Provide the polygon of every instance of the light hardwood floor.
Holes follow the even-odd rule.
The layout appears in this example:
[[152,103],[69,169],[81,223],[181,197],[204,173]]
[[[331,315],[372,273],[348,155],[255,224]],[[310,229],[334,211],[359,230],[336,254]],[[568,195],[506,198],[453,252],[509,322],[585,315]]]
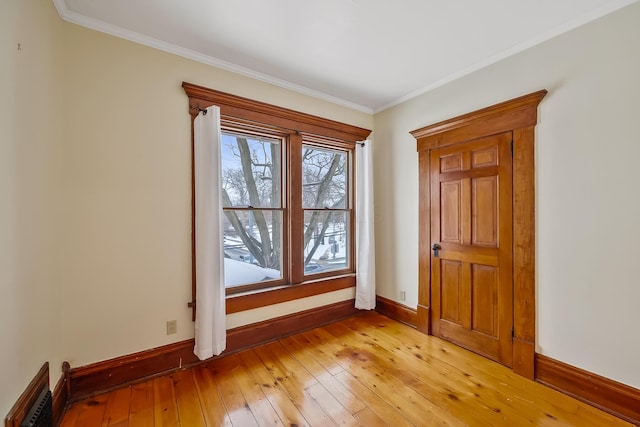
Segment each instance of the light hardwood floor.
[[77,403],[66,412],[61,426],[230,426],[241,427],[271,425],[280,426],[324,426],[341,425],[388,426],[631,426],[621,420],[546,387],[515,375],[507,368],[442,340],[424,334],[376,313],[366,313],[345,320],[252,349],[218,359],[203,365],[130,386]]

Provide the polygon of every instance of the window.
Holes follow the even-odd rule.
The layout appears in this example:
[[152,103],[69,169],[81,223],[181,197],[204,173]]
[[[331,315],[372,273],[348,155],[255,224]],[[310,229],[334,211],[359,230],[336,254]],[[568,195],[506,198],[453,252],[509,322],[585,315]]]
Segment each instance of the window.
[[286,235],[283,219],[284,207],[282,193],[282,150],[286,139],[235,132],[224,130],[222,134],[222,146],[223,208],[225,216],[224,229],[225,287],[246,290],[248,286],[281,284],[286,277],[283,273],[287,260],[283,259],[283,239]]
[[[355,213],[353,207],[354,157],[355,143],[370,135],[368,130],[197,86],[183,82],[183,87],[189,98],[190,111],[193,118],[202,109],[215,104],[221,108],[225,275],[225,284],[228,296],[234,296],[232,304],[240,304],[238,310],[230,309],[230,299],[227,300],[227,313],[271,304],[355,285],[354,229]],[[249,302],[244,298],[248,291],[267,290]]]
[[350,269],[350,244],[351,240],[350,215],[351,210],[349,162],[350,152],[331,149],[305,144],[302,149],[302,201],[304,216],[304,271],[305,275],[346,269]]
[[[224,227],[225,283],[228,294],[293,283],[300,283],[312,279],[352,273],[351,197],[351,160],[353,148],[344,148],[332,141],[316,137],[294,138],[266,128],[258,133],[243,129],[242,124],[227,120],[222,132],[222,159]],[[285,245],[298,240],[299,245]],[[293,267],[302,264],[302,270]]]

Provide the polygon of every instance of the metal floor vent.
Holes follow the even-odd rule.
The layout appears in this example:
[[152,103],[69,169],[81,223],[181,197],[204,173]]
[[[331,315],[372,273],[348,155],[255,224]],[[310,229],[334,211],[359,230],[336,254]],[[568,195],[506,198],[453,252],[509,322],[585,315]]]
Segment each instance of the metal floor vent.
[[51,391],[46,388],[44,388],[30,409],[21,423],[19,427],[53,427],[52,400]]

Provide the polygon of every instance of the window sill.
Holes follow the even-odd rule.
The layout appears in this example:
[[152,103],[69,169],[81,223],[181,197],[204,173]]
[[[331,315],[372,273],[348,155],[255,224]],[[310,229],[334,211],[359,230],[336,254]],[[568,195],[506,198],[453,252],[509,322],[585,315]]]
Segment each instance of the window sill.
[[350,274],[343,276],[335,277],[313,281],[310,281],[295,285],[283,286],[255,291],[238,295],[229,295],[226,299],[226,313],[231,314],[261,307],[294,300],[353,287],[355,286],[355,274]]

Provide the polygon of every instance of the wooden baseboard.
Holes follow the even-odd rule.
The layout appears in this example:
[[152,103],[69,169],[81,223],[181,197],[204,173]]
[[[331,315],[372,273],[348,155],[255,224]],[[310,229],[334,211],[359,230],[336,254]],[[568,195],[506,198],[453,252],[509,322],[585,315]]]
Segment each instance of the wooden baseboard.
[[533,381],[535,377],[535,343],[523,340],[513,336],[513,359],[512,368],[515,373]]
[[408,325],[416,329],[417,319],[417,313],[415,309],[412,309],[394,301],[378,295],[376,297],[376,311],[390,318]]
[[631,387],[542,355],[535,354],[535,377],[536,381],[605,411],[634,424],[640,426],[640,390]]
[[[81,367],[71,369],[69,373],[69,402],[73,402],[126,385],[169,373],[173,371],[203,363],[193,354],[194,340],[190,339],[164,346],[131,354]],[[227,331],[227,348],[221,356],[235,352],[333,322],[360,312],[354,308],[354,300],[352,299],[240,327]]]
[[52,393],[53,426],[58,426],[62,420],[63,415],[69,401],[69,373],[70,367],[68,362],[64,362],[62,365],[62,374]]
[[31,381],[25,390],[18,399],[5,418],[5,427],[19,427],[23,419],[44,388],[49,388],[49,363],[45,362],[36,375]]
[[420,304],[418,304],[417,309],[417,322],[416,326],[418,330],[428,335],[432,335],[431,326],[431,308]]
[[197,358],[193,353],[194,340],[191,339],[159,347],[71,369],[69,375],[70,387],[69,402],[72,403],[90,396],[111,390],[123,385],[177,369],[184,365],[197,362]]
[[280,317],[232,329],[227,332],[227,348],[226,353],[237,351],[275,340],[294,334],[328,324],[361,312],[355,308],[355,300],[352,299]]

